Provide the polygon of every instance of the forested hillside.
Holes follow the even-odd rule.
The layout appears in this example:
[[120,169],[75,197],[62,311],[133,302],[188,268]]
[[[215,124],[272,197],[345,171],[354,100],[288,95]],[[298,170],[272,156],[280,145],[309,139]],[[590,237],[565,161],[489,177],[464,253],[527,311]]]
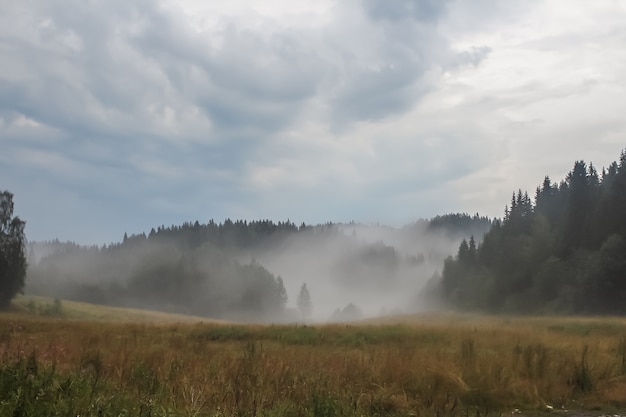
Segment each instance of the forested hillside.
[[470,240],[461,243],[456,257],[446,259],[442,277],[443,297],[456,307],[496,312],[535,313],[540,312],[626,314],[626,151],[622,151],[618,162],[614,162],[599,173],[593,165],[578,160],[562,182],[554,184],[548,176],[537,190],[533,199],[521,190],[514,194],[502,221],[496,221],[481,243]]
[[85,247],[71,243],[51,242],[31,243],[29,247],[29,265],[26,287],[28,293],[110,305],[139,307],[235,320],[274,321],[303,319],[294,302],[302,285],[306,283],[311,294],[314,318],[327,320],[335,310],[352,306],[370,316],[381,311],[419,310],[418,297],[423,286],[436,270],[440,270],[446,257],[453,252],[463,238],[487,232],[491,220],[478,216],[454,214],[438,217],[430,221],[422,220],[402,228],[355,224],[296,225],[291,222],[253,221],[196,222],[167,227],[161,226],[145,234],[125,235],[121,242],[101,247]]

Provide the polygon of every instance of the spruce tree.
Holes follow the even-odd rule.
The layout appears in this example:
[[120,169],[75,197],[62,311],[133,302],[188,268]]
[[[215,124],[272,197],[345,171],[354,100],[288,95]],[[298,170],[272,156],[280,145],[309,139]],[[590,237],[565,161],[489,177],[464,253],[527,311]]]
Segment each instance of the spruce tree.
[[304,282],[301,288],[297,300],[297,306],[302,316],[303,320],[307,320],[310,316],[312,312],[312,307],[313,309],[311,298],[309,292],[305,283]]

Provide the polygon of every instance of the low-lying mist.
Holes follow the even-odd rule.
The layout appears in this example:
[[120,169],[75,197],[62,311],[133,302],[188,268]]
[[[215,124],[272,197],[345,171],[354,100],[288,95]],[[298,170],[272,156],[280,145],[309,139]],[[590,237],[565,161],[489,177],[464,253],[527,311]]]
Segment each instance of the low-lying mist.
[[[204,225],[198,223],[154,229],[148,235],[142,234],[125,237],[121,243],[99,248],[57,242],[31,243],[29,247],[29,266],[26,291],[30,293],[103,304],[145,308],[234,320],[263,322],[351,320],[379,315],[416,312],[436,308],[438,300],[424,289],[442,267],[445,258],[455,253],[462,239],[472,236],[479,240],[490,226],[490,220],[476,216],[448,215],[398,228],[375,225],[347,224],[297,227],[291,223],[227,221],[219,225],[212,221]],[[298,310],[297,298],[304,283],[308,289],[312,306],[310,316]]]
[[436,300],[422,298],[422,291],[430,279],[441,269],[445,258],[456,252],[462,237],[458,235],[451,235],[445,231],[429,231],[426,227],[414,226],[409,230],[359,225],[339,225],[336,233],[312,233],[291,235],[278,244],[251,251],[246,260],[254,259],[274,274],[282,277],[289,297],[291,306],[295,308],[295,300],[302,284],[306,282],[313,304],[313,318],[317,320],[331,320],[337,311],[353,303],[364,317],[403,312],[415,312],[434,308]]

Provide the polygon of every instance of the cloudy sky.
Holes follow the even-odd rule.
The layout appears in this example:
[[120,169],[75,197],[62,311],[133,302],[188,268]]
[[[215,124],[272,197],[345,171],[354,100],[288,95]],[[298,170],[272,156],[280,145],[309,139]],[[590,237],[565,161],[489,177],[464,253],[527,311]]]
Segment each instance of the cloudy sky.
[[560,181],[579,158],[591,161],[599,168],[617,159],[626,142],[626,2],[618,0],[571,1],[423,0],[240,0],[218,1],[186,0],[0,0],[0,188],[14,192],[16,214],[26,220],[29,240],[59,239],[91,244],[118,242],[124,234],[147,232],[154,226],[232,218],[286,220],[309,223],[355,221],[398,225],[444,213],[463,212],[500,216],[514,189],[534,190],[546,174]]

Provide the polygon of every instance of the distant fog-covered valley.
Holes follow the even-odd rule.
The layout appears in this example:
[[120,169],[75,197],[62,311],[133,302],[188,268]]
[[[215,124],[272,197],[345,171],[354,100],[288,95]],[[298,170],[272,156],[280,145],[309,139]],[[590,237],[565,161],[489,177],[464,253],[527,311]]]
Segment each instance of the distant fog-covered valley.
[[342,321],[387,314],[407,313],[435,308],[439,300],[426,295],[428,282],[440,273],[445,258],[454,254],[463,239],[480,239],[490,226],[491,220],[477,215],[451,214],[417,222],[400,228],[352,223],[348,224],[296,225],[290,222],[252,221],[197,222],[153,229],[148,233],[125,235],[121,242],[101,247],[88,247],[66,242],[31,242],[28,246],[29,264],[25,290],[29,293],[103,304],[145,308],[234,320],[259,322]]

